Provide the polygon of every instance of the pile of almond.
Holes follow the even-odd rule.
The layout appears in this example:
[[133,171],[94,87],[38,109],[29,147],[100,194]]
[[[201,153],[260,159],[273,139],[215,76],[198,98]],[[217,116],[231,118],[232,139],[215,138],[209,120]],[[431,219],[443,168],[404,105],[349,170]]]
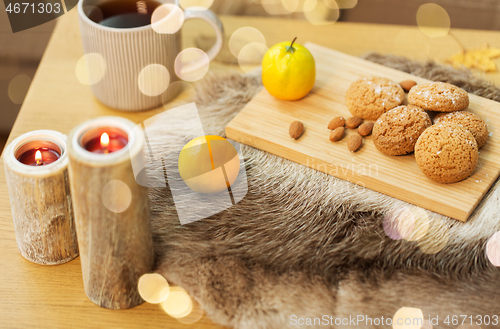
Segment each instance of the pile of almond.
[[[339,141],[345,137],[346,129],[357,129],[358,134],[350,135],[347,140],[347,147],[351,152],[355,152],[359,150],[363,143],[363,137],[371,135],[374,126],[374,122],[366,122],[361,118],[354,116],[345,119],[342,115],[334,118],[329,122],[328,127],[331,132],[329,138],[330,141],[335,142]],[[289,136],[295,140],[300,138],[304,131],[304,124],[298,120],[291,123],[289,130]],[[416,85],[416,82],[409,80],[400,83],[401,87],[406,91],[409,91],[412,87]]]
[[[349,136],[347,142],[348,149],[352,152],[359,150],[363,142],[363,137],[369,136],[372,132],[374,124],[373,122],[363,122],[363,119],[356,117],[350,117],[346,119],[340,116],[332,119],[328,125],[328,129],[332,130],[329,138],[331,142],[336,142],[340,140],[344,137],[346,129],[357,129],[358,134]],[[304,131],[304,124],[298,120],[291,123],[289,130],[289,136],[295,140],[300,138]]]
[[356,152],[361,146],[363,141],[363,137],[370,135],[372,131],[373,127],[373,122],[366,122],[364,123],[362,118],[356,117],[350,117],[346,119],[340,116],[332,119],[328,125],[328,129],[332,130],[329,138],[331,142],[336,142],[340,140],[344,137],[345,127],[349,129],[357,129],[358,134],[349,136],[347,141],[347,145],[348,149],[352,152]]

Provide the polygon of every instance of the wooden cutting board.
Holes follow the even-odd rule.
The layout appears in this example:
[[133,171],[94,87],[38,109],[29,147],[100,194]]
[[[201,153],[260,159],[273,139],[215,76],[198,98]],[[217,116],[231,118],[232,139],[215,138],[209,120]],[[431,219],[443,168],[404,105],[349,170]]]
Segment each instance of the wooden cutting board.
[[[465,222],[500,174],[500,144],[498,130],[500,126],[500,103],[470,94],[470,110],[478,114],[487,122],[490,136],[487,142],[480,150],[478,166],[472,176],[461,182],[450,184],[441,184],[428,179],[419,169],[412,154],[404,156],[388,156],[381,153],[375,148],[371,137],[365,138],[361,149],[355,153],[349,152],[346,145],[347,136],[358,132],[350,129],[342,140],[335,143],[328,140],[330,132],[326,127],[331,119],[340,115],[347,117],[351,116],[344,102],[345,93],[352,82],[363,76],[383,76],[398,82],[411,79],[423,84],[427,80],[307,42],[306,46],[315,57],[317,68],[316,85],[307,97],[298,101],[281,101],[270,95],[264,87],[227,126],[226,133],[228,138],[263,150],[320,171],[427,209]],[[303,122],[305,126],[305,132],[299,140],[294,140],[289,137],[289,125],[296,120]]]

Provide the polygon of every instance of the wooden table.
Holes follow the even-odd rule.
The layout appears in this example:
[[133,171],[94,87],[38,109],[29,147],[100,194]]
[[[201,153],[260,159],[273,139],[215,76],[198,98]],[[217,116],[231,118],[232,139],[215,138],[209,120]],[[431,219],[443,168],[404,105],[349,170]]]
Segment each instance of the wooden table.
[[[222,328],[205,317],[193,325],[185,325],[164,313],[159,306],[146,303],[130,310],[114,311],[101,308],[89,301],[84,292],[79,258],[61,266],[43,266],[32,264],[21,257],[17,249],[4,172],[0,170],[0,326],[10,328],[61,328],[65,327],[96,328]],[[126,117],[138,123],[164,110],[160,109],[138,113],[123,113],[104,107],[93,98],[90,88],[80,84],[75,75],[75,65],[83,54],[79,33],[76,10],[60,18],[9,138],[9,141],[23,133],[37,129],[53,129],[67,134],[72,127],[89,118],[105,115],[117,115]],[[443,60],[461,49],[453,37],[426,40],[425,36],[418,38],[418,30],[412,27],[342,23],[326,26],[313,26],[309,22],[281,19],[238,17],[222,17],[228,38],[236,29],[245,26],[255,27],[263,33],[269,46],[297,35],[301,42],[310,41],[354,55],[361,55],[369,51],[405,55],[412,58]],[[492,46],[500,48],[500,32],[454,30],[453,34],[466,47],[476,47],[488,43]],[[204,23],[187,22],[183,37],[185,46],[193,46],[196,42],[196,37],[207,30]],[[214,63],[210,66],[212,71],[238,70],[237,65]],[[485,76],[500,84],[500,73]],[[409,35],[417,36],[416,41],[409,41]]]

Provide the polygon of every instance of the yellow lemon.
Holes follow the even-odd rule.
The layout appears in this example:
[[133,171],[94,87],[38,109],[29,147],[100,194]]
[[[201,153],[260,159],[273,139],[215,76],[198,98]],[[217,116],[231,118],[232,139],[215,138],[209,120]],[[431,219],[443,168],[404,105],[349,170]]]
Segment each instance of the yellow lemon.
[[297,100],[306,96],[313,87],[315,82],[316,73],[315,62],[314,58],[307,48],[301,45],[294,43],[296,38],[291,42],[285,42],[279,43],[270,48],[265,55],[262,62],[262,80],[263,84],[270,94],[282,100]]
[[178,167],[180,175],[188,187],[194,191],[200,193],[216,193],[227,189],[235,182],[239,172],[240,165],[238,153],[232,144],[223,137],[212,135],[208,135],[195,138],[186,144],[181,151],[178,160]]

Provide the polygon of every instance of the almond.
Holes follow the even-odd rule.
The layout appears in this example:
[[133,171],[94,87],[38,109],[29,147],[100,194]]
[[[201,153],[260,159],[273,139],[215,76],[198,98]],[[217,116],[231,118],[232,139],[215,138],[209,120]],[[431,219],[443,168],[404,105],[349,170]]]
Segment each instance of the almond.
[[363,119],[362,119],[358,117],[351,117],[347,119],[345,123],[347,128],[354,129],[358,128],[363,122]]
[[405,92],[409,92],[411,88],[418,84],[415,81],[411,80],[406,80],[401,82],[400,81],[400,86],[402,87]]
[[300,138],[303,133],[304,129],[304,126],[302,122],[298,121],[293,121],[295,122],[292,122],[289,129],[289,133],[292,138],[296,140]]
[[358,127],[358,131],[359,135],[364,136],[362,137],[367,136],[371,134],[374,126],[374,123],[372,122],[365,122]]
[[329,140],[333,142],[336,142],[342,139],[344,135],[344,132],[345,128],[343,127],[338,127],[332,131],[330,135]]
[[359,135],[355,134],[357,135],[352,135],[348,137],[347,141],[347,145],[348,149],[352,152],[355,152],[361,147],[363,138]]
[[343,117],[339,116],[332,119],[328,125],[328,129],[333,130],[337,129],[339,127],[344,127],[345,123],[345,119]]

